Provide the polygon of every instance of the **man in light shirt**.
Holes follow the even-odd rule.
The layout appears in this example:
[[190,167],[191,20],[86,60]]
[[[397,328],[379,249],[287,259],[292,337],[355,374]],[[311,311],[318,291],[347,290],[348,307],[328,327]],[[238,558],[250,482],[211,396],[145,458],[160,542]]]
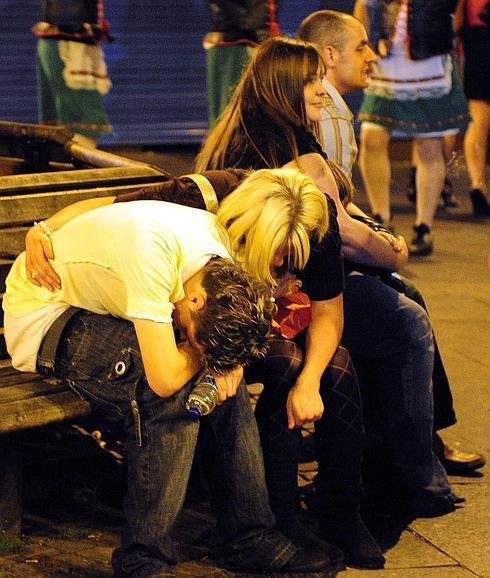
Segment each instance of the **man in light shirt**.
[[[343,95],[368,87],[369,78],[378,57],[370,45],[367,33],[361,21],[349,14],[330,10],[322,10],[310,14],[301,24],[298,35],[301,39],[315,43],[326,65],[326,77],[323,82],[327,93],[321,124],[323,146],[330,159],[336,162],[347,176],[351,178],[353,165],[356,160],[358,148],[356,142],[353,124],[353,115],[344,99]],[[436,342],[434,340],[434,370],[432,375],[434,402],[434,429],[439,430],[454,424],[456,420],[449,383]],[[342,340],[354,358],[359,351],[358,337],[367,331],[372,335],[373,351],[362,353],[373,359],[389,359],[390,355],[386,349],[377,351],[375,345],[383,330],[382,317],[376,325],[372,321],[371,312],[361,305],[352,309],[352,331],[347,335],[345,331]],[[485,464],[485,458],[480,454],[473,452],[463,452],[445,443],[435,430],[434,436],[434,448],[446,469],[451,473],[469,473]],[[346,291],[344,295],[344,304],[349,311],[352,304],[368,303],[367,293],[368,287],[365,283],[356,290],[356,279],[346,276]],[[390,277],[390,282],[396,283],[395,289],[402,292],[425,308],[423,298],[414,286],[405,279]],[[408,341],[403,342],[403,324],[401,320],[396,331],[392,331],[392,345],[396,348],[396,339],[400,339],[398,346],[401,351],[408,349]],[[413,322],[408,314],[411,308],[406,307],[405,323],[413,327]],[[380,292],[373,286],[369,294],[373,300],[376,294],[382,300]],[[351,202],[347,207],[348,212],[355,214],[356,208]],[[386,312],[389,305],[386,299],[383,307]]]

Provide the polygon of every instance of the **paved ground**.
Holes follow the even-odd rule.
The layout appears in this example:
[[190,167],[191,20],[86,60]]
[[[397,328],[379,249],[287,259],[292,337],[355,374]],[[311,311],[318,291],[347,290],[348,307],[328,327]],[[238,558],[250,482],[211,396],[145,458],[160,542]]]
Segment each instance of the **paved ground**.
[[[411,260],[404,273],[414,281],[425,295],[452,385],[459,421],[444,434],[448,439],[461,444],[461,448],[476,449],[490,457],[490,411],[488,387],[490,380],[490,222],[475,221],[470,215],[470,206],[466,195],[467,187],[460,159],[452,173],[462,206],[446,214],[441,213],[435,225],[436,247],[434,255],[425,259]],[[416,521],[403,532],[398,543],[388,551],[386,569],[374,572],[350,569],[338,575],[353,578],[370,575],[382,578],[451,578],[490,577],[490,544],[489,483],[487,475],[477,478],[450,477],[456,493],[466,498],[466,504],[455,512],[442,518]],[[28,512],[26,527],[29,532],[21,549],[16,552],[0,554],[0,574],[1,578],[16,577],[97,578],[110,576],[109,564],[110,552],[117,542],[117,518],[96,514],[83,517],[78,514],[80,503],[91,503],[79,495],[73,498],[78,505],[75,513],[69,499],[61,513],[46,506],[46,512]],[[414,211],[401,193],[405,184],[406,166],[397,162],[393,183],[394,225],[400,233],[409,236]],[[177,153],[166,151],[153,152],[125,151],[120,152],[147,160],[177,174],[190,172],[193,152],[183,149]],[[233,576],[204,562],[180,564],[177,568],[178,575],[196,578]],[[205,527],[206,515],[198,512],[191,512],[186,515],[182,532],[196,540]],[[58,490],[58,501],[62,499],[65,489]],[[359,202],[364,206],[365,200],[360,193]],[[38,487],[36,491],[42,495],[43,489]]]

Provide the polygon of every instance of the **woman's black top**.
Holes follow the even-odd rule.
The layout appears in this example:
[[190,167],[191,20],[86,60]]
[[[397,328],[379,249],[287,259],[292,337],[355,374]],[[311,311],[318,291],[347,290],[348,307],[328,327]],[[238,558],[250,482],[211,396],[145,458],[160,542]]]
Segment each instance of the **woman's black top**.
[[[297,277],[301,279],[303,283],[302,290],[313,300],[327,300],[337,296],[342,293],[344,286],[343,263],[341,252],[341,240],[337,218],[337,210],[334,202],[327,194],[327,199],[329,210],[329,230],[321,242],[312,241],[310,258],[304,270],[297,273]],[[262,122],[259,117],[249,124],[250,135],[255,146],[245,145],[235,154],[231,153],[226,158],[225,164],[229,167],[245,169],[251,169],[276,168],[264,159],[264,152],[273,150],[278,162],[277,167],[281,167],[294,159],[285,136],[267,127],[266,121]],[[305,128],[292,125],[294,132],[299,156],[311,153],[317,153],[326,159],[326,155],[321,146],[312,133],[308,132]]]

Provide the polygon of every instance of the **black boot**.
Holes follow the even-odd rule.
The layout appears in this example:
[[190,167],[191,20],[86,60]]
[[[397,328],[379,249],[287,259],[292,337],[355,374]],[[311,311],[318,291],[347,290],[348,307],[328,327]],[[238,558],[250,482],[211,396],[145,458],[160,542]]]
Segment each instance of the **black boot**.
[[276,517],[276,528],[283,534],[292,541],[295,546],[311,554],[319,553],[323,554],[330,570],[335,570],[339,571],[345,567],[343,552],[315,535],[313,531],[299,520],[298,511],[297,461],[275,461],[265,456],[264,458],[267,484],[270,497],[271,508]]
[[320,529],[321,536],[326,540],[337,546],[343,551],[345,558],[345,563],[349,566],[370,569],[380,569],[384,567],[385,559],[381,550],[360,517],[360,515],[350,520],[342,519],[344,520],[331,518],[321,523]]
[[[362,408],[356,379],[351,385],[351,391],[346,383],[340,391],[337,385],[324,400],[325,413],[321,420],[316,422],[315,437],[317,444],[318,473],[315,482],[318,499],[319,529],[322,538],[343,550],[346,565],[364,568],[383,568],[385,559],[381,550],[361,519],[360,511],[361,465],[364,442]],[[343,395],[345,401],[341,409],[338,404]]]
[[337,440],[318,435],[318,458],[319,470],[315,481],[319,505],[319,530],[322,538],[343,550],[346,564],[350,566],[372,569],[384,568],[385,559],[380,548],[362,521],[360,514],[360,491],[362,444],[362,436],[350,435]]

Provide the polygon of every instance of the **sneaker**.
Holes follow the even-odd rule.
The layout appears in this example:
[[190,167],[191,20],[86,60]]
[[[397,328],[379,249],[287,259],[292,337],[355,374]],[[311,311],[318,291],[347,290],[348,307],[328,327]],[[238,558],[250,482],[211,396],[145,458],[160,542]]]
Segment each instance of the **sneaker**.
[[423,223],[413,227],[415,235],[409,245],[409,251],[410,255],[415,256],[425,256],[430,255],[433,251],[433,236],[429,227]]
[[490,217],[490,204],[486,196],[482,190],[478,189],[472,189],[469,194],[472,204],[473,210],[473,214],[478,217]]
[[[330,572],[341,569],[339,563],[333,564],[322,541],[320,547],[310,541],[310,547],[307,548],[286,540],[286,548],[294,554],[284,563],[284,547],[280,548],[282,552],[280,560],[276,560],[278,547],[267,549],[262,543],[260,548],[242,549],[239,553],[228,547],[220,547],[214,550],[211,557],[217,565],[227,570],[242,573],[271,575],[272,574],[293,573],[303,574],[321,572]],[[283,541],[286,536],[282,535]]]
[[176,578],[176,574],[168,564],[158,557],[142,554],[139,558],[137,552],[133,554],[125,552],[119,547],[113,553],[112,558],[113,578]]

